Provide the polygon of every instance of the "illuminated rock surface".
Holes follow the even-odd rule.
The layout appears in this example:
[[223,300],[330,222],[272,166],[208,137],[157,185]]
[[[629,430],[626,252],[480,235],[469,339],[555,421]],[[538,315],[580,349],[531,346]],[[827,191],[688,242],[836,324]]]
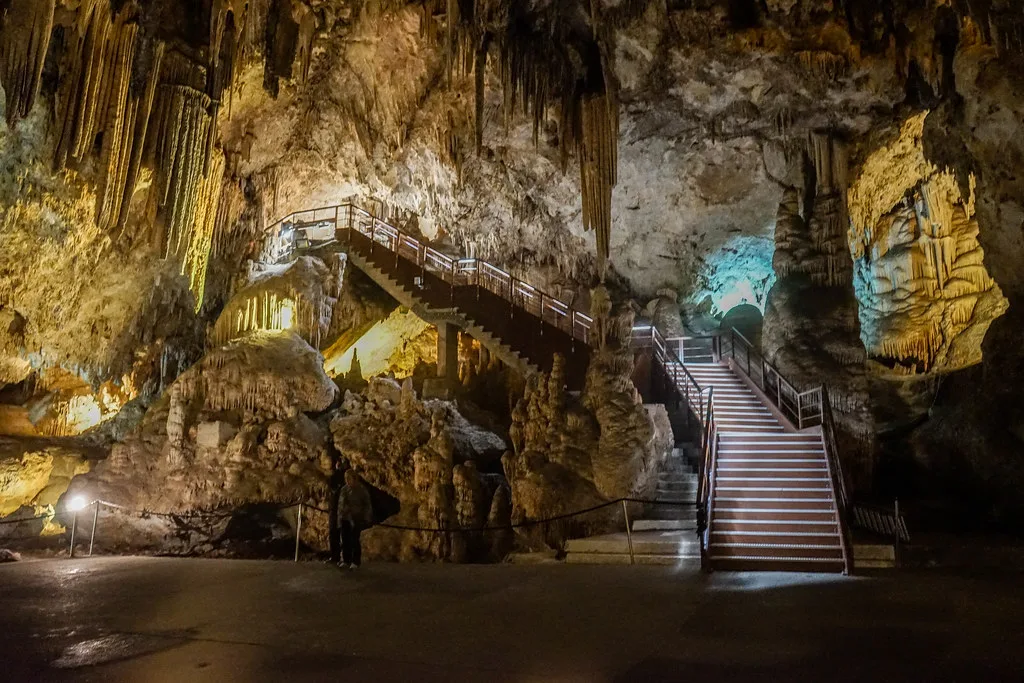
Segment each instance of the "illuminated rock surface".
[[[274,454],[238,489],[245,500],[270,500],[285,493],[318,497],[325,468],[311,466],[324,446],[303,417],[327,410],[358,352],[365,377],[386,372],[424,382],[436,335],[388,299],[327,251],[305,256],[286,271],[254,267],[267,226],[289,212],[355,199],[445,251],[483,257],[585,311],[601,274],[615,303],[632,301],[669,335],[714,330],[730,309],[746,303],[764,311],[764,354],[802,389],[827,383],[844,433],[844,452],[862,492],[887,495],[901,486],[878,480],[892,456],[918,468],[913,489],[957,502],[956,483],[998,503],[981,515],[1020,524],[1024,357],[1016,335],[1024,322],[1024,87],[1020,41],[1024,9],[1009,0],[978,3],[796,0],[667,2],[417,3],[280,0],[183,5],[177,0],[131,3],[12,0],[0,22],[0,86],[4,91],[0,159],[0,432],[23,438],[84,436],[114,453],[104,467],[124,474],[126,499],[139,477],[117,455],[144,443],[171,468],[187,468],[202,424],[229,423],[236,435],[217,429],[218,459],[295,451],[303,473],[283,484]],[[643,486],[651,416],[631,396],[623,358],[598,354],[594,379],[581,399],[565,398],[565,424],[544,423],[537,383],[516,418],[508,399],[525,381],[463,353],[462,388],[503,429],[535,430],[540,448],[513,449],[513,466],[546,485],[484,489],[435,443],[426,462],[445,464],[445,495],[426,490],[409,499],[451,519],[478,520],[488,495],[497,518],[554,507],[539,490],[550,484],[598,500]],[[231,500],[220,463],[159,501],[170,507]],[[294,330],[288,352],[263,345],[261,334]],[[547,447],[564,439],[589,446],[579,453]],[[123,439],[147,408],[142,429]]]

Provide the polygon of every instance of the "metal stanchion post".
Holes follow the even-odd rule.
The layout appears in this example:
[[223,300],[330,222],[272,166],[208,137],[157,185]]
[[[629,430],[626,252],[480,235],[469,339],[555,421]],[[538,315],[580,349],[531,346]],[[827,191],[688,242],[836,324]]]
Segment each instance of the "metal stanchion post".
[[73,517],[71,534],[69,554],[69,558],[74,558],[75,544],[75,539],[77,527],[78,511],[76,510]]
[[88,556],[91,557],[93,553],[95,537],[98,520],[98,515],[100,503],[98,499],[94,503],[94,513],[92,529],[90,539],[89,553]]
[[625,500],[621,500],[625,519],[628,549],[630,557],[630,564],[635,565],[635,560],[632,540],[629,515],[627,505]]
[[894,559],[894,564],[898,569],[900,566],[900,559],[901,542],[900,531],[901,533],[900,521],[899,502],[897,497],[894,501],[895,530]]
[[300,503],[298,506],[296,534],[295,546],[294,561],[299,562],[300,541],[301,537],[302,521],[302,515],[303,505]]

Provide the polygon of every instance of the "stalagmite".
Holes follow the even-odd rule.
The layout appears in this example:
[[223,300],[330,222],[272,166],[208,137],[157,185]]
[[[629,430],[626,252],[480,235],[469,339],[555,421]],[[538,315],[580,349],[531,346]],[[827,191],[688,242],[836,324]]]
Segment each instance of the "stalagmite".
[[54,22],[55,0],[12,0],[0,16],[0,82],[6,94],[6,116],[9,126],[29,114],[40,91],[42,73]]

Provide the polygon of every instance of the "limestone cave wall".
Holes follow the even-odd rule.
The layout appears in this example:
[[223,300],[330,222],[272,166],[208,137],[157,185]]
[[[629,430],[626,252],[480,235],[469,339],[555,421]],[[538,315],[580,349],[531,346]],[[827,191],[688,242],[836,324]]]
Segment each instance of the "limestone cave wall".
[[991,406],[1016,406],[1023,357],[1015,340],[1022,300],[1024,117],[1024,9],[1010,0],[964,1],[676,0],[521,3],[493,0],[454,3],[307,0],[106,2],[6,0],[0,4],[0,86],[4,90],[0,146],[0,378],[7,431],[36,436],[78,432],[79,414],[108,418],[135,399],[156,400],[192,364],[241,332],[283,328],[286,309],[302,337],[344,367],[346,349],[391,310],[353,275],[336,286],[336,263],[253,282],[250,271],[264,227],[287,212],[356,197],[441,248],[485,257],[581,308],[589,308],[591,287],[602,277],[616,300],[660,301],[648,311],[659,319],[702,329],[742,303],[765,310],[765,352],[801,385],[827,383],[852,441],[862,444],[855,468],[869,485],[892,452],[927,473],[955,471],[939,451],[949,425],[957,425],[956,461],[980,475],[970,484],[1012,502],[1019,425],[1024,413],[997,420]]

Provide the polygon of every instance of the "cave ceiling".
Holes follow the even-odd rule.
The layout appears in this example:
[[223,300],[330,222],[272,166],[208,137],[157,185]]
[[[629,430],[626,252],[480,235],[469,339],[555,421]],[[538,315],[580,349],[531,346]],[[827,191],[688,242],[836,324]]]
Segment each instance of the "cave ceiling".
[[[243,276],[263,227],[286,212],[354,197],[377,204],[409,229],[452,249],[476,253],[585,308],[588,288],[603,277],[625,295],[644,300],[670,288],[686,310],[721,315],[738,302],[764,305],[776,275],[772,267],[779,203],[793,190],[807,203],[809,185],[825,183],[842,213],[828,225],[829,239],[840,239],[823,271],[854,281],[861,298],[861,335],[869,355],[896,372],[963,367],[979,358],[951,340],[979,337],[1024,282],[1013,261],[1024,255],[1020,77],[1024,16],[1018,3],[1005,1],[640,0],[428,0],[424,2],[307,0],[3,0],[0,4],[0,72],[6,124],[0,134],[0,203],[3,207],[0,286],[5,382],[20,381],[30,369],[64,368],[94,385],[153,372],[154,365],[192,360]],[[907,124],[921,120],[913,152],[921,157],[913,178],[871,174]],[[821,169],[821,141],[842,146],[842,168]],[[880,209],[862,209],[865,192]],[[945,216],[925,225],[921,215]]]

